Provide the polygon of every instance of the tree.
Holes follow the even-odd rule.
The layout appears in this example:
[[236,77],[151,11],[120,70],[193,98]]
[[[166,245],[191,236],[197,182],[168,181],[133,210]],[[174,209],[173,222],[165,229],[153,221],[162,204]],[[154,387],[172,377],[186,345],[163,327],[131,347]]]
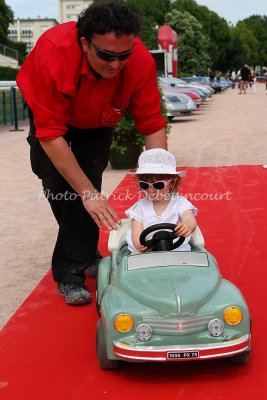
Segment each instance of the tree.
[[231,40],[230,29],[225,19],[220,17],[217,13],[211,11],[205,6],[199,5],[193,0],[175,0],[172,5],[173,8],[182,12],[188,12],[195,17],[202,27],[202,31],[208,40],[207,51],[213,67],[220,70],[224,70],[228,69],[228,55],[231,48]]
[[[158,48],[157,28],[165,23],[171,26],[178,34],[178,49],[180,70],[188,72],[195,72],[201,68],[206,70],[209,65],[217,70],[225,71],[234,68],[238,68],[245,63],[252,65],[267,65],[267,16],[254,15],[239,22],[236,26],[232,26],[223,18],[216,13],[210,10],[205,6],[197,4],[196,0],[118,0],[128,5],[131,10],[135,11],[140,18],[142,26],[140,36],[149,49],[153,49]],[[104,0],[93,0],[96,2],[100,2]]]
[[253,64],[263,65],[267,65],[267,16],[264,16],[254,15],[248,18],[247,18],[242,21],[250,30],[252,32],[258,43],[257,54],[257,59],[253,60]]
[[22,64],[25,60],[27,56],[27,44],[24,42],[19,42],[9,41],[7,45],[10,47],[15,49],[18,50],[18,59],[19,65],[23,65]]
[[14,18],[13,12],[10,7],[6,5],[5,0],[0,0],[0,44],[4,45],[11,48],[18,50],[18,59],[20,66],[26,57],[26,43],[21,42],[17,42],[11,41],[8,37],[8,30],[9,24],[13,22],[13,16]]
[[141,23],[141,30],[139,35],[141,39],[146,45],[150,49],[157,49],[158,45],[157,28],[164,24],[164,20],[166,12],[170,7],[170,0],[124,0],[125,4],[133,11],[139,16]]
[[201,25],[188,11],[182,12],[175,9],[171,12],[166,14],[165,21],[170,27],[177,32],[179,40],[179,62],[180,70],[185,71],[188,73],[195,73],[201,69],[205,70],[210,63],[210,58],[207,51],[208,45],[208,39],[203,32]]
[[6,45],[8,42],[8,29],[9,25],[13,20],[13,16],[14,18],[13,12],[9,6],[5,3],[5,0],[0,0],[0,44]]
[[259,44],[254,34],[243,21],[239,21],[237,25],[233,27],[231,32],[232,36],[232,54],[231,61],[232,67],[239,68],[246,63],[250,65],[258,64],[259,61],[258,56],[258,52]]

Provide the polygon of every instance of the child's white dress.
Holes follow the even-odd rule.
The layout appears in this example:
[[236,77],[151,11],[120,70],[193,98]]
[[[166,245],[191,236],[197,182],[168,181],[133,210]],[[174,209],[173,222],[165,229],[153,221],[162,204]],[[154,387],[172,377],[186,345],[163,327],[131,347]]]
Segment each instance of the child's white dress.
[[[181,222],[181,216],[185,211],[189,210],[193,211],[194,217],[197,213],[198,209],[189,202],[185,197],[174,194],[171,199],[166,208],[160,216],[156,214],[152,201],[146,198],[140,200],[127,210],[125,212],[128,218],[133,219],[143,224],[144,229],[152,225],[163,223],[169,223],[176,224]],[[191,235],[186,238],[182,245],[174,251],[190,251],[191,247],[189,243]],[[127,238],[128,247],[131,252],[135,251],[136,249],[133,244],[132,239],[132,230],[130,229],[127,233],[126,240]],[[153,233],[149,235],[148,234],[147,239],[150,239],[154,233]]]

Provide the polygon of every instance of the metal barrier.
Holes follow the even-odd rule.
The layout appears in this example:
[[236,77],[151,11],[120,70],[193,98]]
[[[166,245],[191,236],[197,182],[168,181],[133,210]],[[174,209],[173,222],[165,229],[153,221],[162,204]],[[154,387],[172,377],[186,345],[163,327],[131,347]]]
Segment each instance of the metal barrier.
[[18,61],[18,50],[9,47],[4,45],[0,44],[0,54],[4,55],[4,56],[12,58]]
[[23,121],[26,120],[26,116],[25,103],[23,97],[17,87],[15,81],[0,81],[0,125],[14,125],[14,129],[10,129],[10,131],[19,131],[18,125],[19,121]]

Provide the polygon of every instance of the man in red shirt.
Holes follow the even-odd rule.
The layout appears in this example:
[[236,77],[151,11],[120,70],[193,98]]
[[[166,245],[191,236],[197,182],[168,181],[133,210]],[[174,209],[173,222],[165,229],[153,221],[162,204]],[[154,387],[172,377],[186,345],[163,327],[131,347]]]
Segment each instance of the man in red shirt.
[[59,226],[58,235],[52,258],[53,279],[57,282],[59,294],[64,295],[67,304],[82,304],[91,302],[90,292],[84,284],[85,278],[85,269],[94,262],[99,236],[99,229],[104,225],[110,230],[115,229],[120,220],[108,201],[101,193],[102,174],[107,165],[112,137],[112,128],[122,117],[127,106],[135,121],[137,129],[144,135],[147,149],[158,147],[166,148],[165,124],[160,105],[160,95],[157,88],[155,64],[153,59],[144,45],[136,36],[139,30],[139,19],[127,7],[114,2],[104,4],[92,5],[82,12],[77,23],[70,22],[59,25],[45,32],[41,37],[21,68],[17,78],[18,85],[28,105],[30,122],[30,132],[28,138],[31,148],[31,163],[33,171],[42,180],[43,188]]

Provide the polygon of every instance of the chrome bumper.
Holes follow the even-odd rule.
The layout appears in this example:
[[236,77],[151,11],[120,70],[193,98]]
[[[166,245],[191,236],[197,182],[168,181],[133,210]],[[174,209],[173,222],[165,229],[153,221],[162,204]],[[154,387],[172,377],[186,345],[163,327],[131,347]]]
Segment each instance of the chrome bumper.
[[205,344],[193,345],[160,346],[147,346],[131,345],[116,341],[113,342],[113,350],[117,357],[130,361],[184,361],[188,360],[211,359],[232,356],[250,349],[250,335],[245,335],[237,339],[225,342]]

